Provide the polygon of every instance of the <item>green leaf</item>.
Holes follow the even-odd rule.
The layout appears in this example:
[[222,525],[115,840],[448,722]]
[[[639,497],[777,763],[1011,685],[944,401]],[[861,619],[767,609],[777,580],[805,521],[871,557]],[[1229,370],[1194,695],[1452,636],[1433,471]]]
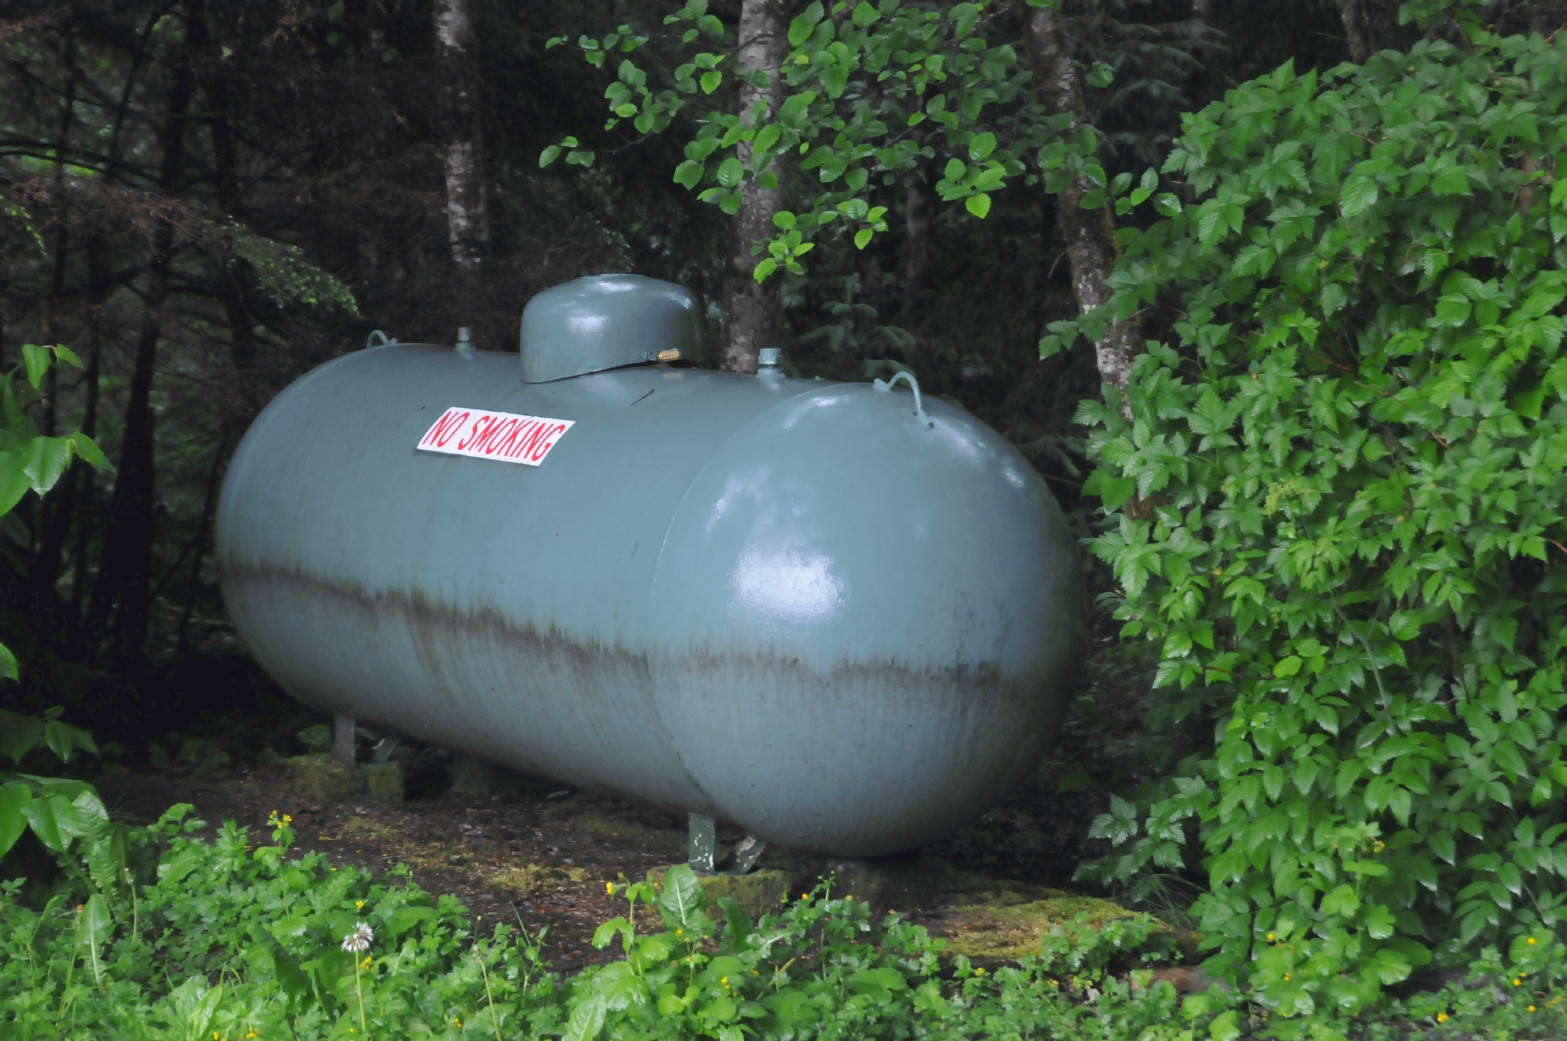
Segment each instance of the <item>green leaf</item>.
[[52,347],[58,360],[77,368],[82,368],[82,363],[79,357],[70,349],[62,344],[56,344]]
[[1353,887],[1347,884],[1342,884],[1323,896],[1321,906],[1325,914],[1347,917],[1355,914],[1360,907],[1361,902]]
[[34,491],[41,495],[50,490],[65,472],[72,455],[73,443],[70,438],[37,437],[33,439],[24,458],[23,471],[27,476]]
[[48,369],[51,361],[51,353],[48,347],[32,344],[24,344],[22,348],[27,380],[34,389],[39,389],[42,380]]
[[712,70],[703,74],[700,79],[700,87],[704,94],[712,94],[722,83],[722,73],[716,70]]
[[657,905],[670,931],[678,929],[693,935],[698,931],[706,904],[706,895],[694,871],[686,864],[677,864],[669,869],[665,877]]
[[880,15],[876,8],[863,0],[855,8],[851,16],[851,20],[856,27],[863,29],[867,28],[879,19]]
[[25,470],[25,460],[22,453],[0,450],[0,516],[9,512],[31,487],[31,480]]
[[49,849],[62,854],[73,839],[86,833],[85,823],[79,811],[63,796],[50,794],[33,800],[21,807],[34,833]]
[[673,180],[689,190],[695,188],[700,182],[705,171],[704,164],[690,160],[686,160],[679,164],[675,171]]
[[32,799],[31,791],[26,784],[17,782],[0,787],[0,857],[5,856],[29,824],[23,809]]
[[776,271],[778,265],[775,259],[769,257],[763,259],[758,263],[753,271],[753,277],[756,282],[760,283],[764,281],[772,274]]
[[1345,218],[1352,218],[1368,210],[1378,201],[1379,191],[1376,182],[1369,177],[1357,176],[1350,179],[1345,185],[1338,198],[1340,209]]
[[983,219],[991,209],[991,200],[989,194],[979,193],[968,197],[965,202],[965,207],[969,213],[978,218]]
[[90,877],[102,893],[115,893],[124,885],[124,874],[127,864],[127,830],[124,824],[116,822],[105,822],[92,837],[88,850],[87,859]]
[[740,184],[744,175],[744,168],[740,161],[733,156],[724,160],[719,166],[717,172],[717,182],[725,188],[733,188]]
[[94,440],[81,431],[75,431],[68,436],[71,441],[77,454],[90,465],[100,470],[110,469],[109,461]]
[[1282,678],[1290,677],[1299,673],[1303,663],[1300,657],[1293,655],[1289,655],[1278,662],[1274,670],[1274,676]]
[[1167,217],[1174,217],[1180,215],[1183,211],[1183,207],[1178,197],[1171,193],[1160,193],[1154,197],[1153,202],[1154,207],[1157,212]]
[[605,996],[600,993],[594,992],[578,1002],[572,1010],[563,1037],[563,1041],[594,1041],[603,1029],[607,1014],[607,1004]]
[[981,162],[990,156],[995,149],[997,142],[994,134],[988,131],[977,135],[970,141],[968,148],[968,155],[971,162]]
[[1440,326],[1453,327],[1462,326],[1469,319],[1472,309],[1472,305],[1468,299],[1457,296],[1444,296],[1438,302],[1435,309],[1435,319],[1433,324]]
[[1212,1041],[1236,1041],[1240,1038],[1242,1033],[1240,1025],[1238,1011],[1230,1010],[1218,1015],[1210,1024],[1209,1031]]
[[854,238],[854,243],[857,249],[863,250],[873,237],[873,233],[872,229],[866,228],[856,232]]

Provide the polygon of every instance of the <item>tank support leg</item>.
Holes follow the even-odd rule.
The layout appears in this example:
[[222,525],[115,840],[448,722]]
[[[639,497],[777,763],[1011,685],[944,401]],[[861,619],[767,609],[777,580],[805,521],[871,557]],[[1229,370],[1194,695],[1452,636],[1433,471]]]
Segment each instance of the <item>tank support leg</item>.
[[689,813],[688,861],[691,868],[699,875],[712,875],[715,869],[716,827],[713,818],[695,813]]
[[766,842],[748,834],[735,848],[732,874],[741,875],[748,874],[765,849]]
[[333,759],[345,765],[352,766],[355,761],[355,749],[354,740],[355,722],[352,717],[339,714],[334,714]]

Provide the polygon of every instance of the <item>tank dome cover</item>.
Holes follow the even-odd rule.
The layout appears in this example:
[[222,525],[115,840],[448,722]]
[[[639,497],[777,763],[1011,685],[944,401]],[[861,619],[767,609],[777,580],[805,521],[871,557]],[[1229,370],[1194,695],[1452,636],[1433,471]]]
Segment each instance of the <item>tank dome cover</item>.
[[527,383],[542,383],[645,362],[694,356],[699,340],[699,317],[695,299],[687,289],[673,283],[631,274],[606,274],[579,278],[537,293],[526,305],[521,321],[520,342],[523,380]]

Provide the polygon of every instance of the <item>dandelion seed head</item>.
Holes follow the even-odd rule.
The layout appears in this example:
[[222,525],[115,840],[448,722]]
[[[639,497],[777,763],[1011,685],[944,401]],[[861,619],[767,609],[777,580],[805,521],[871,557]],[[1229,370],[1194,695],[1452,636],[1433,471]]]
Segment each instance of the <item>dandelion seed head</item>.
[[357,954],[361,954],[368,950],[370,945],[374,938],[374,933],[368,923],[360,922],[352,932],[342,940],[342,950]]

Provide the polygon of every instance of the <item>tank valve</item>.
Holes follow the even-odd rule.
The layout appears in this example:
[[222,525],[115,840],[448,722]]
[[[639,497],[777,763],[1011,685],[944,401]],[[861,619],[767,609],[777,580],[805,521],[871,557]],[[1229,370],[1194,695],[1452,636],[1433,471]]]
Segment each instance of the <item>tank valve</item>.
[[910,371],[900,371],[888,380],[878,378],[873,381],[873,389],[878,392],[887,393],[900,380],[906,380],[912,390],[915,405],[914,414],[927,428],[934,429],[934,424],[923,410],[921,393],[917,381]]

